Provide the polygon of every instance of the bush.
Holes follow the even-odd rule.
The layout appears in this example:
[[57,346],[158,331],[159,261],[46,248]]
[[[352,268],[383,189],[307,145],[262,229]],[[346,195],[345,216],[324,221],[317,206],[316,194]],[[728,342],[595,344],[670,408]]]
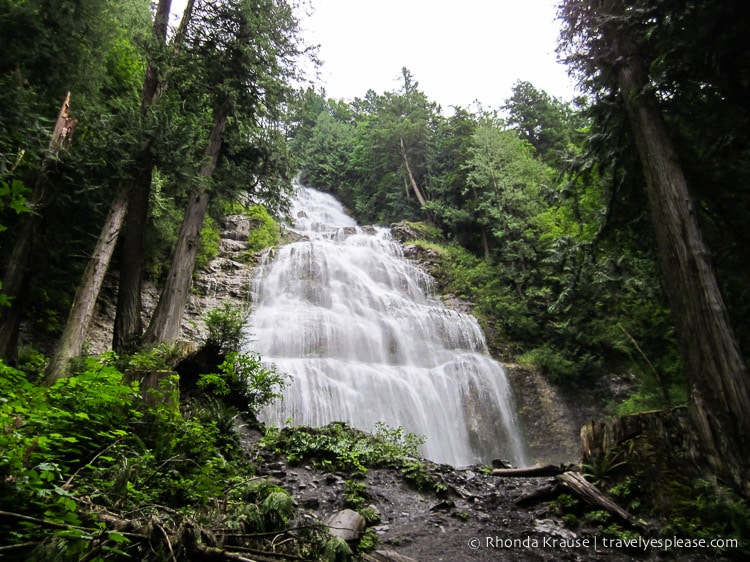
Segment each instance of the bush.
[[283,387],[287,385],[287,375],[278,373],[273,367],[269,368],[264,366],[259,355],[250,353],[229,352],[224,361],[219,367],[219,373],[212,373],[200,375],[197,386],[209,391],[216,396],[226,396],[232,392],[236,392],[247,398],[247,406],[251,412],[256,413],[263,407],[280,398]]
[[199,271],[203,269],[213,260],[218,256],[221,240],[221,235],[218,227],[216,223],[210,216],[206,216],[201,230],[198,250],[195,260],[195,271]]
[[248,251],[255,252],[274,246],[278,243],[280,236],[280,230],[278,225],[263,205],[254,205],[247,210],[247,214],[255,227],[251,231],[248,237]]
[[207,331],[207,335],[204,344],[208,347],[214,348],[221,353],[240,351],[245,340],[244,330],[250,312],[248,308],[234,306],[230,303],[224,303],[223,306],[208,311],[204,316]]

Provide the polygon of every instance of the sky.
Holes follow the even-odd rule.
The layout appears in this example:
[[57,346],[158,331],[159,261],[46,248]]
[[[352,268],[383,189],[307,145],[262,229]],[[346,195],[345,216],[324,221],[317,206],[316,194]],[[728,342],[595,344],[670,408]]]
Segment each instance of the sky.
[[[370,88],[379,93],[398,90],[402,83],[401,68],[407,67],[429,100],[438,102],[446,111],[452,106],[468,107],[477,100],[486,109],[500,108],[512,94],[512,87],[518,80],[524,80],[553,96],[569,101],[575,95],[574,84],[563,65],[557,63],[555,50],[560,27],[556,19],[556,0],[308,0],[312,7],[310,15],[299,13],[301,28],[307,44],[320,45],[319,57],[323,62],[317,83],[332,98],[349,100],[364,96]],[[185,0],[173,0],[173,13],[182,8]]]

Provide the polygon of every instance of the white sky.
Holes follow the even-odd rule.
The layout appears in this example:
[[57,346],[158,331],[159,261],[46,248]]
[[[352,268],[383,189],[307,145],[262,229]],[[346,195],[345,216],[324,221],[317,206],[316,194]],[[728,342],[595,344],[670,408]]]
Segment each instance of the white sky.
[[[323,61],[319,85],[325,87],[327,96],[349,100],[364,96],[369,88],[379,93],[399,89],[402,66],[408,68],[428,98],[441,104],[444,110],[455,104],[466,108],[477,99],[486,109],[500,107],[512,93],[512,85],[519,80],[524,80],[554,96],[569,100],[575,95],[573,82],[567,76],[565,67],[557,63],[555,49],[560,27],[556,19],[556,0],[309,0],[314,12],[310,17],[300,14],[302,29],[308,43],[320,45],[319,58]],[[180,11],[186,0],[173,0],[173,12]]]

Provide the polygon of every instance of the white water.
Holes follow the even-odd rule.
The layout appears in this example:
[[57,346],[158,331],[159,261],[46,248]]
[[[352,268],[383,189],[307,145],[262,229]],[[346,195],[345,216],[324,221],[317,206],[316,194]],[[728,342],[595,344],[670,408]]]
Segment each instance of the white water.
[[301,189],[293,209],[294,229],[308,239],[284,246],[263,268],[256,287],[254,310],[250,320],[251,346],[267,362],[293,377],[282,401],[262,413],[261,420],[281,427],[291,419],[294,424],[321,426],[339,420],[370,432],[378,421],[427,437],[421,453],[433,461],[461,466],[488,462],[496,458],[510,459],[514,465],[526,464],[525,447],[515,415],[511,392],[503,368],[489,357],[482,331],[474,318],[448,309],[431,292],[431,279],[404,257],[400,246],[391,240],[388,229],[362,231],[332,196],[310,189]]

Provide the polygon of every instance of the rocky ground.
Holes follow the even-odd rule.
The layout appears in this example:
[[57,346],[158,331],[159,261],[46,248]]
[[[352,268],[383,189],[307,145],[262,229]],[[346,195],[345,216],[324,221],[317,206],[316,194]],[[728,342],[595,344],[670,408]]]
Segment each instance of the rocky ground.
[[[460,469],[432,464],[432,472],[448,487],[445,493],[419,492],[396,469],[373,469],[359,476],[365,485],[371,507],[379,514],[380,520],[369,525],[378,535],[376,551],[364,560],[390,560],[396,562],[481,561],[498,560],[541,561],[710,560],[723,560],[707,550],[646,547],[618,548],[611,545],[613,538],[592,527],[567,528],[561,519],[553,514],[549,496],[535,500],[534,496],[544,495],[555,482],[555,477],[497,477],[478,467]],[[316,469],[312,462],[291,467],[284,459],[256,449],[253,454],[262,474],[268,475],[293,494],[303,514],[324,520],[346,508],[345,485],[352,475],[338,472],[330,473]]]

